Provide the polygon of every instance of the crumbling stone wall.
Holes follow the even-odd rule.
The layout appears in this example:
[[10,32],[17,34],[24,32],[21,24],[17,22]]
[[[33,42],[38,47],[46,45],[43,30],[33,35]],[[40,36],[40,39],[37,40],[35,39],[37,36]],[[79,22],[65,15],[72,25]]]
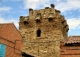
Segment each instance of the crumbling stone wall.
[[60,57],[60,41],[66,38],[67,38],[67,33],[69,29],[66,21],[64,17],[65,16],[60,15],[60,11],[55,9],[54,6],[55,8],[54,4],[51,4],[51,8],[47,7],[44,8],[46,9],[34,10],[30,8],[29,11],[29,16],[20,16],[19,27],[19,29],[23,39],[23,51],[27,53],[28,51],[28,53],[42,57]]

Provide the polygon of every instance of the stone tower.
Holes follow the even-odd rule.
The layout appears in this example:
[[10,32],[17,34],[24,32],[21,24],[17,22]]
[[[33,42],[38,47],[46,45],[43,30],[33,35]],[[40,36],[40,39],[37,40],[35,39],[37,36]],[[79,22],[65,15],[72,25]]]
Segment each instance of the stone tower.
[[51,8],[47,7],[44,8],[46,9],[34,10],[30,8],[29,11],[29,16],[20,16],[19,27],[19,29],[23,39],[23,50],[26,54],[27,53],[41,57],[60,57],[60,41],[66,38],[67,38],[67,34],[68,30],[69,30],[68,25],[64,17],[65,16],[60,15],[60,11],[55,9],[54,6],[55,8],[54,4],[51,4]]

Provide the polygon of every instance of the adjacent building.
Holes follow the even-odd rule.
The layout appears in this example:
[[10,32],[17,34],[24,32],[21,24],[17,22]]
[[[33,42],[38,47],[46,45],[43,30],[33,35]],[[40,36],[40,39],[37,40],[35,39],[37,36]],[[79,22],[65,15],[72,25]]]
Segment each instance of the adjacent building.
[[0,24],[0,57],[22,57],[21,50],[22,52],[22,39],[21,35],[13,23],[2,23],[4,24]]
[[80,57],[80,36],[69,36],[66,40],[61,42],[60,49],[61,47],[61,53],[60,57]]

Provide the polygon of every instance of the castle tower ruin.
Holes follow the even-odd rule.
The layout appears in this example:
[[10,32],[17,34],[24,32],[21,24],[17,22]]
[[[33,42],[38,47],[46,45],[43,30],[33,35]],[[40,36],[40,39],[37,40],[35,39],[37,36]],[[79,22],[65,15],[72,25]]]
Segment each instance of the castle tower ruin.
[[55,9],[55,8],[54,4],[51,4],[51,8],[47,7],[44,8],[46,9],[34,10],[30,8],[29,11],[29,16],[20,16],[19,27],[19,29],[23,39],[23,51],[26,53],[33,54],[31,55],[36,55],[40,57],[60,57],[60,41],[67,38],[67,34],[69,29],[67,22],[64,17],[64,16],[61,15],[59,10]]

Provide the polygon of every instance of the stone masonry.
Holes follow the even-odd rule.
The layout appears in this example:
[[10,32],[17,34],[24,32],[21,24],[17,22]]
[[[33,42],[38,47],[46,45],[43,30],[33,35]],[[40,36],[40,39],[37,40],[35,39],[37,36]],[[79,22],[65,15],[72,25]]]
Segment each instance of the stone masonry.
[[60,57],[60,41],[67,38],[67,34],[69,29],[67,22],[64,17],[64,16],[61,15],[59,10],[55,9],[55,8],[54,4],[51,4],[51,8],[47,7],[44,8],[46,9],[34,10],[30,8],[29,11],[29,16],[20,16],[19,27],[19,29],[23,39],[23,50],[26,54],[27,53],[41,57]]

